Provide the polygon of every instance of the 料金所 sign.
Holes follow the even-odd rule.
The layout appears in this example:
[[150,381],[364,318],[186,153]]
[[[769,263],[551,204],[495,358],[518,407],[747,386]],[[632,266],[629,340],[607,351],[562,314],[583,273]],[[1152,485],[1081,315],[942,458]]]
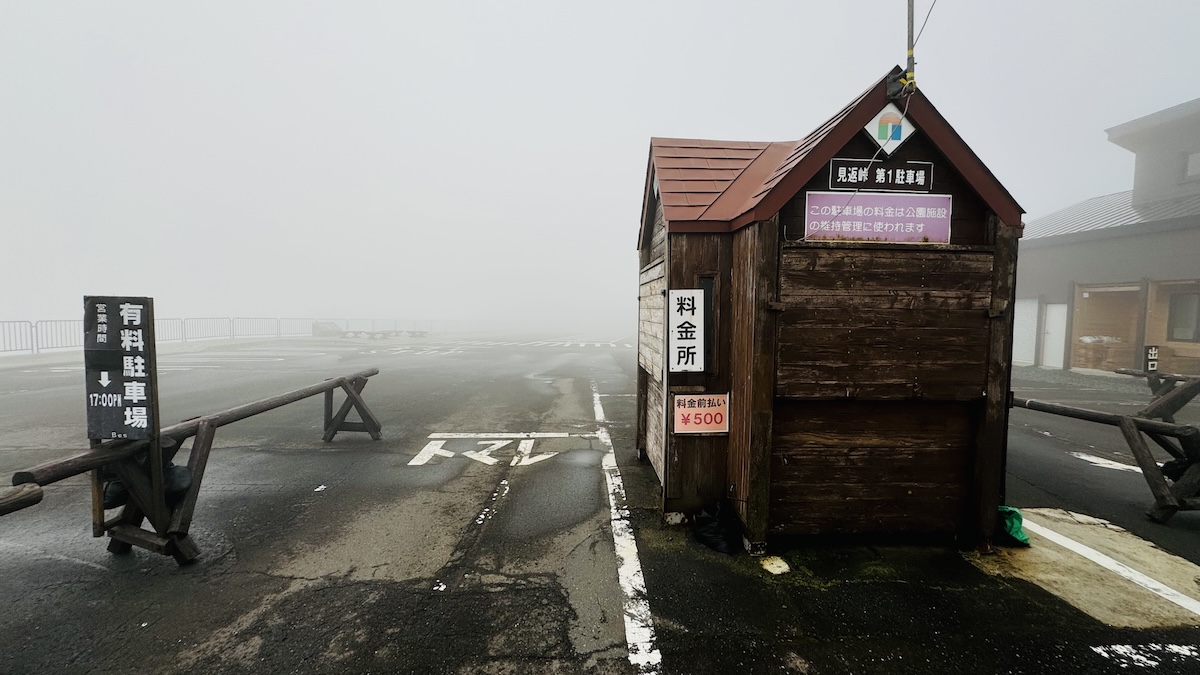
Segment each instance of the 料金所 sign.
[[668,305],[666,309],[668,314],[668,372],[705,372],[705,315],[706,307],[704,289],[671,289],[668,294]]

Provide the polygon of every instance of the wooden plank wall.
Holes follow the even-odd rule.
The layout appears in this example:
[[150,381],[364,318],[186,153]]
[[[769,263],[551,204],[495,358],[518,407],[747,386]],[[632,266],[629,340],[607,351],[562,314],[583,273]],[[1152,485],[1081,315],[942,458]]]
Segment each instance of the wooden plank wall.
[[992,254],[984,252],[813,248],[784,247],[781,258],[780,299],[785,308],[779,319],[779,361],[776,395],[815,398],[867,397],[877,399],[930,398],[944,400],[972,400],[980,397],[984,388],[992,265]]
[[656,214],[652,229],[649,248],[649,260],[658,260],[664,258],[666,247],[667,233],[664,224],[663,212],[660,204],[656,202]]
[[748,503],[753,491],[750,474],[751,421],[750,417],[751,401],[754,391],[753,365],[754,349],[754,319],[763,304],[762,299],[756,297],[754,268],[750,261],[754,258],[756,240],[754,236],[758,223],[739,230],[733,234],[733,253],[731,281],[732,311],[730,368],[731,372],[730,421],[727,476],[730,486],[728,495],[743,523],[748,525]]
[[883,533],[956,532],[970,519],[971,472],[988,373],[994,253],[957,247],[934,249],[804,245],[786,245],[781,252],[780,301],[773,452],[771,462],[771,532]]
[[[712,278],[711,329],[708,336],[706,372],[702,373],[676,373],[669,376],[669,393],[729,393],[730,309],[729,295],[732,246],[732,234],[688,234],[672,235],[669,239],[669,289],[701,288],[701,278]],[[669,435],[667,448],[668,464],[664,508],[668,511],[692,512],[724,496],[727,491],[726,471],[728,435]]]
[[972,420],[978,417],[979,403],[957,402],[777,399],[771,471],[770,533],[778,534],[854,533],[858,534],[954,532],[960,525],[969,491],[969,452],[975,431]]
[[729,497],[743,522],[747,539],[753,543],[764,541],[767,531],[769,512],[771,448],[772,444],[775,315],[768,306],[776,296],[779,248],[778,241],[778,218],[739,229],[733,236],[733,254],[731,282],[732,320],[730,367],[731,375],[730,429],[728,455]]
[[661,482],[665,480],[664,465],[663,375],[665,342],[664,325],[664,312],[666,280],[664,260],[660,259],[641,272],[639,283],[639,318],[638,359],[645,383],[644,388],[639,386],[639,421],[644,420],[644,424],[638,433],[645,435],[639,440],[646,456],[651,462]]

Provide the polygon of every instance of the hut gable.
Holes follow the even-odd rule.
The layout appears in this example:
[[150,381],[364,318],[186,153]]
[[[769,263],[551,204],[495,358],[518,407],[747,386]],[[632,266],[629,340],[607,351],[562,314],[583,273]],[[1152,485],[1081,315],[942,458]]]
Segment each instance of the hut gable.
[[[752,142],[657,138],[651,140],[648,195],[656,179],[667,233],[733,232],[751,223],[770,219],[810,181],[889,101],[888,82],[903,71],[896,67],[805,138],[787,142]],[[1023,210],[920,90],[904,98],[903,112],[1003,223],[1020,229]],[[643,222],[643,236],[649,223]]]

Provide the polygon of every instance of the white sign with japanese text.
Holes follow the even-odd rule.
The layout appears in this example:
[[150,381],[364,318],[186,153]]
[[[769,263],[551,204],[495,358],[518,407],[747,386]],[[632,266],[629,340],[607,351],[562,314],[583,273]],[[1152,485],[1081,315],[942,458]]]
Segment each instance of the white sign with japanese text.
[[703,289],[676,289],[668,291],[668,351],[667,358],[670,372],[705,372],[705,298]]

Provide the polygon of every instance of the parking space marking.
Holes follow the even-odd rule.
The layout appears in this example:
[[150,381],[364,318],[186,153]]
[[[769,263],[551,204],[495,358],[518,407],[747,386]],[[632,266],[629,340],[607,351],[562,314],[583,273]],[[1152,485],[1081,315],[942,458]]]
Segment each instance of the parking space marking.
[[1092,464],[1099,467],[1130,472],[1143,473],[1139,467],[1114,461],[1085,453],[1072,451],[1067,454]]
[[1024,517],[1023,527],[1144,588],[1149,591],[1200,617],[1200,602],[1096,550]]

